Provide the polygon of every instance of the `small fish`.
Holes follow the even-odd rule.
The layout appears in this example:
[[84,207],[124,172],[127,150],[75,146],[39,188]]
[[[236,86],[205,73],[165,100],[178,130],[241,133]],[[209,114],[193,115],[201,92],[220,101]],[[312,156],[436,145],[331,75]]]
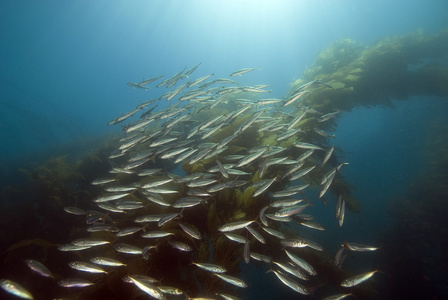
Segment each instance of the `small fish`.
[[126,227],[128,228],[119,229],[121,230],[117,232],[117,237],[126,236],[133,234],[143,229],[140,227]]
[[304,149],[319,150],[324,150],[323,148],[310,143],[301,142],[297,142],[293,144],[295,145],[293,146]]
[[270,206],[273,207],[278,208],[276,207],[281,207],[283,208],[293,206],[302,202],[303,202],[303,199],[285,199],[283,200],[277,200],[271,203]]
[[265,244],[266,242],[266,241],[262,235],[257,231],[251,227],[249,226],[246,227],[246,228],[252,236],[254,236],[260,243]]
[[337,294],[330,296],[326,297],[323,299],[321,300],[340,300],[352,295],[353,294],[349,293],[347,294]]
[[297,292],[304,295],[309,295],[310,293],[306,288],[293,280],[289,278],[289,277],[278,271],[272,270],[274,273],[279,279],[281,281],[287,286]]
[[335,112],[329,113],[322,116],[318,119],[318,122],[324,122],[337,116],[340,112],[341,111],[337,111]]
[[273,261],[275,262],[272,262],[286,272],[300,279],[305,280],[309,280],[309,278],[307,274],[304,274],[306,273],[300,270],[300,269],[289,264],[286,264]]
[[330,148],[325,155],[321,166],[325,165],[325,164],[330,158],[334,150],[334,146]]
[[243,251],[243,257],[246,264],[248,264],[250,261],[250,241],[248,240],[246,240]]
[[376,247],[360,244],[354,243],[344,242],[341,246],[349,250],[354,251],[364,252],[367,251],[375,251],[379,249],[380,248]]
[[173,179],[172,178],[168,178],[170,179],[159,180],[151,182],[144,184],[141,186],[139,187],[145,189],[149,189],[160,186],[173,181]]
[[65,244],[58,247],[58,250],[66,252],[67,251],[78,251],[88,249],[92,247],[93,246],[79,246],[71,244]]
[[352,287],[357,285],[367,280],[373,276],[376,272],[380,272],[378,270],[374,270],[374,271],[364,273],[350,277],[349,278],[344,280],[341,284],[342,287]]
[[160,76],[152,78],[151,78],[144,80],[139,83],[137,84],[142,87],[151,83],[163,77],[164,76]]
[[111,201],[120,199],[126,196],[130,195],[130,193],[121,193],[117,194],[114,194],[106,196],[99,197],[93,200],[93,201],[98,203]]
[[341,247],[337,252],[333,260],[334,265],[339,269],[343,268],[342,267],[342,264],[345,256],[343,254],[345,248],[343,247]]
[[78,261],[71,261],[73,262],[69,262],[69,266],[74,269],[80,271],[91,273],[107,273],[106,271],[96,265],[84,262]]
[[74,278],[67,278],[69,279],[64,279],[57,282],[59,286],[64,287],[70,288],[73,287],[85,287],[94,285],[94,283],[87,280]]
[[333,135],[331,135],[319,129],[315,128],[314,127],[314,131],[320,135],[327,138],[335,138],[335,137],[334,133]]
[[264,227],[260,227],[269,234],[278,238],[282,240],[283,239],[285,239],[285,235],[281,232],[273,229],[272,228]]
[[304,221],[299,224],[313,229],[324,231],[325,229],[325,227],[317,223],[309,221]]
[[277,216],[274,214],[266,214],[265,216],[270,219],[273,220],[280,222],[283,222],[288,223],[292,221],[292,218],[288,216]]
[[114,267],[125,266],[127,265],[115,259],[104,257],[94,257],[89,260],[92,262],[92,263],[100,265]]
[[179,250],[184,252],[188,252],[193,251],[193,248],[190,246],[184,243],[176,241],[169,241],[168,244],[172,247]]
[[100,246],[101,245],[109,244],[110,242],[106,240],[93,238],[86,238],[82,239],[78,239],[71,242],[71,244],[75,246],[88,247]]
[[216,160],[217,165],[219,169],[219,170],[221,173],[225,178],[229,178],[229,175],[227,171],[224,167],[219,160]]
[[231,73],[229,76],[233,77],[234,76],[239,76],[246,73],[256,70],[260,70],[260,68],[244,68],[246,69],[241,69],[237,71]]
[[304,260],[295,255],[294,255],[290,252],[286,250],[285,251],[287,255],[291,260],[294,264],[300,267],[305,270],[308,274],[313,276],[317,275],[317,273],[313,267],[308,263]]
[[273,177],[275,178],[270,179],[264,184],[261,186],[254,192],[253,197],[256,197],[266,191],[277,179],[277,177]]
[[286,129],[286,130],[290,130],[294,128],[303,118],[306,115],[307,111],[306,109],[305,111],[301,112],[297,117],[293,119]]
[[193,226],[185,223],[179,223],[179,225],[183,231],[193,238],[199,240],[203,239],[201,234],[196,227]]
[[245,244],[247,242],[247,238],[244,237],[240,235],[233,233],[229,232],[225,232],[224,235],[231,240],[238,243]]
[[265,215],[265,211],[270,207],[268,206],[266,206],[262,208],[259,213],[259,218],[261,222],[264,226],[268,227],[268,223],[267,219]]
[[128,254],[142,254],[142,249],[138,247],[123,243],[118,243],[114,245],[115,250],[118,252]]
[[13,281],[6,279],[1,279],[0,282],[0,286],[7,292],[23,299],[34,299],[34,298],[30,292],[28,291],[23,287],[17,283]]
[[302,239],[298,238],[294,239],[287,239],[281,240],[281,245],[282,245],[286,247],[299,248],[303,248],[308,246],[308,242]]
[[180,197],[172,206],[175,208],[186,208],[195,206],[203,202],[204,200],[203,198],[195,197]]
[[342,200],[342,202],[339,215],[338,220],[339,226],[342,227],[344,221],[345,211],[345,200]]
[[116,179],[114,178],[99,178],[101,179],[96,179],[91,182],[92,185],[102,185],[116,181]]
[[253,252],[251,252],[250,255],[250,257],[258,261],[261,261],[267,263],[272,263],[272,258],[268,256],[261,254]]
[[172,235],[174,235],[174,233],[165,231],[147,231],[141,235],[141,237],[146,238],[161,238],[166,237]]
[[289,180],[292,181],[304,176],[314,169],[317,166],[311,166],[311,167],[304,169],[296,173],[294,173],[290,176]]
[[43,264],[36,260],[31,259],[27,259],[25,262],[30,269],[34,271],[40,275],[44,277],[54,278],[54,277],[47,267],[43,265]]
[[218,229],[221,232],[228,232],[233,231],[244,228],[248,226],[254,222],[255,221],[239,221],[237,222],[229,223],[222,226]]
[[305,90],[294,94],[284,102],[282,106],[284,107],[289,105],[296,101],[300,98],[309,93],[311,93],[310,91],[306,90]]
[[207,263],[194,263],[193,261],[193,264],[202,269],[213,273],[223,273],[227,272],[227,269],[221,266],[213,264]]
[[228,300],[242,300],[239,297],[228,294],[222,293],[217,293],[217,295],[222,297],[223,299]]
[[154,298],[159,300],[166,299],[164,295],[156,286],[151,283],[136,276],[129,276],[129,277],[136,286],[144,292]]
[[242,280],[233,276],[222,274],[215,273],[215,275],[219,277],[221,279],[229,283],[238,287],[244,288],[247,287],[247,283],[246,283]]
[[64,207],[64,211],[66,211],[68,213],[75,215],[86,215],[87,213],[87,212],[79,208],[75,207]]
[[323,186],[318,195],[319,198],[322,198],[330,186],[336,174],[336,172],[335,172],[331,174],[331,175],[326,181]]
[[278,217],[288,217],[302,212],[308,205],[309,204],[304,204],[306,205],[296,205],[287,207],[280,210],[275,213],[274,215]]
[[177,288],[168,286],[159,286],[157,287],[163,294],[174,295],[181,295],[185,293],[181,290]]

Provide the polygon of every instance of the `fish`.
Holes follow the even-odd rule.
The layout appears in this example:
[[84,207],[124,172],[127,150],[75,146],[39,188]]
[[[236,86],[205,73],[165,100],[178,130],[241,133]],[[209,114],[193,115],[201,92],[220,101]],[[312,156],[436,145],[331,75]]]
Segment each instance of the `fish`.
[[201,62],[199,63],[195,66],[191,68],[191,69],[184,73],[184,76],[187,78],[189,78],[189,76],[203,63]]
[[335,138],[335,135],[334,134],[332,135],[325,132],[317,128],[314,128],[314,131],[320,135],[327,138]]
[[174,235],[174,233],[166,231],[147,231],[141,235],[141,237],[146,238],[161,238],[166,237],[172,235]]
[[234,222],[223,225],[219,228],[218,227],[218,231],[223,232],[228,232],[233,231],[244,228],[248,226],[254,222],[255,221],[237,221],[239,222]]
[[132,116],[141,110],[142,109],[138,108],[134,110],[133,110],[118,117],[112,120],[108,123],[108,125],[112,125],[120,123]]
[[270,264],[272,262],[272,258],[268,256],[261,254],[253,252],[251,252],[250,255],[251,258],[256,260],[259,261],[264,262]]
[[261,227],[264,231],[271,235],[280,239],[281,240],[285,239],[285,235],[281,232],[277,230],[267,227]]
[[260,243],[265,244],[266,242],[265,238],[257,231],[253,228],[249,226],[246,227],[246,228],[253,237],[256,237],[254,238],[260,242]]
[[317,273],[313,267],[308,263],[304,260],[293,254],[287,250],[285,250],[285,251],[287,255],[291,260],[294,264],[305,270],[309,275],[316,276],[317,274]]
[[374,271],[367,272],[350,277],[342,281],[341,284],[342,287],[352,287],[358,285],[363,282],[367,280],[372,277],[375,273],[379,272],[378,270],[374,270]]
[[177,241],[172,240],[168,242],[169,243],[167,244],[176,249],[184,252],[188,252],[193,251],[193,248],[190,246],[184,243]]
[[375,251],[379,249],[378,247],[371,246],[355,243],[344,242],[341,246],[349,250],[354,251],[362,252],[371,251]]
[[309,143],[303,142],[297,142],[293,145],[299,148],[305,149],[318,150],[324,150],[323,148]]
[[301,294],[305,295],[309,295],[310,293],[307,288],[306,288],[288,277],[282,273],[278,271],[272,270],[277,277],[280,281],[293,290]]
[[248,241],[247,238],[244,237],[238,234],[237,234],[230,232],[225,232],[224,235],[229,239],[232,241],[242,244],[244,244]]
[[341,247],[337,252],[333,260],[334,265],[339,269],[343,268],[342,267],[342,264],[345,259],[345,255],[343,255],[345,247]]
[[193,238],[197,240],[201,240],[202,239],[202,235],[197,228],[196,228],[192,225],[191,225],[184,223],[179,223],[179,225],[183,231]]
[[325,155],[323,160],[321,166],[324,166],[326,163],[330,158],[334,150],[334,146],[330,148]]
[[213,273],[223,273],[227,272],[227,269],[221,266],[215,264],[205,263],[197,263],[193,262],[193,264],[202,269]]
[[92,263],[105,266],[114,267],[126,266],[126,264],[119,261],[115,259],[104,257],[94,257],[89,260],[92,262]]
[[50,270],[44,265],[40,262],[36,260],[30,259],[25,260],[25,261],[28,267],[35,272],[44,277],[53,278],[55,278],[54,277]]
[[142,87],[143,87],[159,79],[163,78],[163,76],[159,76],[155,77],[143,80],[139,83],[137,84]]
[[295,239],[285,239],[281,240],[281,245],[286,247],[299,248],[303,248],[308,246],[309,245],[308,242],[302,239],[297,238]]
[[248,286],[247,283],[240,279],[233,276],[228,275],[224,274],[214,273],[214,275],[215,275],[221,279],[233,285],[238,287],[245,288]]
[[341,228],[342,226],[344,221],[345,213],[345,200],[342,199],[341,204],[340,211],[338,217],[338,223]]
[[325,297],[323,300],[340,300],[352,295],[353,294],[350,293],[346,294],[337,294],[330,296]]
[[76,270],[91,273],[107,273],[105,270],[100,267],[96,265],[84,262],[78,261],[73,261],[68,264],[71,268],[72,268]]
[[282,106],[284,107],[289,105],[296,101],[305,95],[311,92],[307,90],[304,90],[292,95],[292,96],[287,99],[286,100],[283,104]]
[[162,300],[167,298],[164,295],[156,286],[149,282],[145,280],[140,280],[142,279],[135,276],[131,275],[129,277],[136,286],[141,290],[152,297],[156,299]]
[[92,282],[84,279],[72,278],[68,278],[60,280],[57,283],[59,286],[68,288],[79,287],[83,287],[92,286],[95,284]]
[[318,122],[324,122],[331,119],[336,117],[336,116],[340,114],[340,111],[336,111],[336,112],[329,113],[324,115],[319,118],[318,117]]
[[27,290],[24,287],[17,283],[8,279],[0,279],[0,287],[8,293],[14,295],[23,299],[34,299],[33,295]]
[[75,207],[64,207],[64,211],[66,211],[68,213],[75,215],[86,215],[87,213],[87,212],[79,208]]
[[260,70],[260,68],[244,68],[246,69],[241,69],[237,71],[231,73],[229,76],[233,77],[234,76],[240,76],[246,73],[256,70]]
[[254,192],[253,197],[256,197],[266,191],[277,179],[277,177],[274,177],[266,182],[266,183],[261,186]]
[[284,271],[300,279],[305,280],[309,280],[309,278],[307,274],[299,269],[299,268],[293,266],[289,264],[286,264],[273,261],[273,264],[277,265],[280,268]]
[[114,249],[118,252],[128,254],[142,254],[143,249],[136,246],[131,245],[124,243],[117,243],[114,245]]

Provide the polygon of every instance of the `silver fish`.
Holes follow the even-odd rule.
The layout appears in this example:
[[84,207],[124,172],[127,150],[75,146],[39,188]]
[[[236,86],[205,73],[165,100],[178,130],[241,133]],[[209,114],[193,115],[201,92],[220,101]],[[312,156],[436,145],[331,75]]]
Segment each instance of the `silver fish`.
[[229,283],[238,287],[244,288],[247,287],[247,283],[246,283],[242,280],[233,276],[222,274],[215,273],[215,275],[219,277],[221,279]]
[[28,259],[24,261],[26,262],[26,263],[29,268],[34,271],[40,275],[44,277],[54,278],[54,277],[49,269],[41,263],[39,261],[31,259]]

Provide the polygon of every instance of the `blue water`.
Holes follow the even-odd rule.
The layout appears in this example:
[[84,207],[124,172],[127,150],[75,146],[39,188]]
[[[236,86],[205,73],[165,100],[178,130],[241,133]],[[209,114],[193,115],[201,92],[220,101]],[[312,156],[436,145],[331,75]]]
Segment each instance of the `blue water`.
[[[161,75],[169,76],[202,62],[195,75],[199,77],[213,73],[219,79],[240,68],[257,67],[262,69],[240,79],[243,84],[271,84],[271,96],[280,98],[288,93],[291,81],[299,78],[321,50],[340,38],[350,39],[368,46],[386,36],[401,35],[421,29],[428,33],[434,33],[448,26],[448,1],[303,1],[286,0],[176,1],[99,1],[0,1],[0,168],[17,171],[23,161],[30,162],[53,154],[55,150],[77,141],[81,144],[90,139],[108,134],[118,134],[120,128],[107,126],[109,121],[139,104],[161,95],[151,90],[144,93],[125,84]],[[425,167],[422,150],[432,119],[445,119],[448,111],[446,98],[414,97],[406,101],[394,101],[395,108],[359,108],[343,114],[338,121],[335,144],[338,155],[350,164],[342,169],[342,174],[355,189],[354,196],[361,202],[362,214],[348,213],[344,228],[331,228],[323,235],[329,243],[346,239],[360,242],[375,241],[378,235],[392,226],[394,221],[387,210],[390,197],[406,194],[410,184]],[[335,199],[330,197],[328,216],[322,215],[323,225],[330,225]],[[0,183],[9,182],[18,174],[2,172]]]
[[300,77],[306,66],[310,66],[319,51],[330,43],[341,38],[349,38],[368,45],[384,36],[404,34],[421,28],[430,33],[446,26],[447,4],[443,1],[394,1],[379,1],[367,4],[354,1],[323,2],[282,1],[280,5],[275,1],[137,1],[76,1],[68,3],[57,1],[45,1],[41,3],[30,1],[1,1],[0,6],[0,24],[2,40],[0,50],[2,65],[0,70],[1,98],[1,151],[7,157],[26,153],[30,150],[45,148],[55,142],[62,142],[89,134],[99,134],[112,130],[104,125],[113,117],[125,112],[143,100],[141,94],[125,85],[125,83],[163,74],[170,76],[185,67],[191,67],[202,61],[200,75],[214,73],[224,76],[239,68],[255,66],[262,68],[262,72],[252,74],[249,80],[253,83],[272,84],[273,97],[281,97],[287,93],[291,81]]

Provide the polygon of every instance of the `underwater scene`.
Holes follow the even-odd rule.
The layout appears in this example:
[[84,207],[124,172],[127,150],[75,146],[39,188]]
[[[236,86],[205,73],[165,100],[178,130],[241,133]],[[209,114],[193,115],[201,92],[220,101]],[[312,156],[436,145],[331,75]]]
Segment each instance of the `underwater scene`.
[[443,1],[379,1],[368,3],[350,0],[330,2],[253,0],[207,1],[98,1],[3,1],[0,5],[2,67],[0,73],[0,299],[175,299],[448,299],[448,4]]

